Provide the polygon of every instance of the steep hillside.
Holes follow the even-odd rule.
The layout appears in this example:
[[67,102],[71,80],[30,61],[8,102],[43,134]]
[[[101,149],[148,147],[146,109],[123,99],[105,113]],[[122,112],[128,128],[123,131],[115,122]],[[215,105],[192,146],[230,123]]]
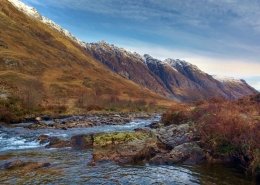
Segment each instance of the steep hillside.
[[[124,101],[130,102],[143,101],[150,103],[162,105],[167,105],[172,103],[154,93],[112,72],[103,65],[96,61],[91,55],[87,54],[81,45],[82,43],[56,25],[42,17],[33,9],[27,9],[16,7],[6,0],[0,0],[0,96],[6,98],[9,96],[16,97],[30,108],[39,107],[47,108],[58,106],[65,106],[71,111],[75,111],[80,106],[84,104],[96,104],[100,102],[111,101],[115,102]],[[17,3],[17,0],[10,1]],[[33,11],[32,15],[29,13]]]
[[200,99],[207,98],[207,96],[203,94],[203,88],[202,88],[197,84],[192,81],[183,74],[178,71],[177,69],[170,65],[170,63],[160,61],[160,60],[155,59],[148,55],[145,55],[145,62],[148,68],[161,79],[166,86],[170,91],[174,97],[181,101],[195,101]]
[[91,55],[104,64],[108,66],[108,68],[124,77],[133,81],[157,93],[179,101],[188,102],[209,99],[215,97],[229,99],[236,99],[248,95],[255,94],[256,90],[249,86],[244,80],[240,80],[218,79],[202,71],[196,66],[184,61],[179,60],[167,59],[163,62],[148,55],[140,56],[139,54],[128,52],[125,50],[103,42],[86,44],[86,49]]
[[226,93],[229,97],[242,97],[246,95],[256,94],[257,93],[255,89],[249,85],[248,85],[246,81],[241,79],[236,79],[228,77],[221,77],[213,76],[213,78],[214,78],[220,82],[221,82]]
[[143,58],[139,54],[135,53],[131,53],[121,48],[115,47],[114,45],[110,45],[105,42],[100,42],[98,43],[92,43],[86,44],[86,50],[93,56],[98,60],[104,64],[111,70],[119,74],[125,78],[133,81],[151,90],[164,96],[169,95],[169,91],[165,87],[163,82],[155,75],[149,70],[143,61]]

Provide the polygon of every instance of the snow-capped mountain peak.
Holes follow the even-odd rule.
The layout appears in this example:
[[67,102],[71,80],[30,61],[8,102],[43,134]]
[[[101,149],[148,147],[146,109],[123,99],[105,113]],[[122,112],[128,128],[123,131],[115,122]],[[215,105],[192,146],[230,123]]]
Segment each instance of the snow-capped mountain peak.
[[105,53],[108,52],[112,54],[112,53],[118,56],[124,56],[130,58],[134,58],[135,60],[143,62],[143,57],[137,53],[135,52],[131,52],[126,50],[126,49],[119,47],[115,46],[114,44],[110,44],[102,40],[102,41],[91,43],[85,43],[85,47],[87,51],[93,50],[97,53],[101,54],[105,52]]
[[25,4],[19,0],[8,0],[10,3],[20,11],[27,15],[28,16],[34,19],[36,19],[47,25],[63,34],[71,39],[77,43],[84,47],[85,45],[86,44],[82,41],[78,39],[69,32],[68,30],[64,29],[60,26],[51,20],[39,14],[37,10],[36,9]]
[[174,68],[178,70],[178,69],[183,68],[181,69],[186,68],[187,68],[187,67],[193,70],[197,71],[201,71],[198,67],[190,63],[185,61],[186,60],[175,59],[171,59],[169,58],[163,61],[168,64]]
[[37,11],[35,8],[29,6],[24,4],[24,3],[19,0],[7,0],[19,10],[23,12],[27,15],[31,17],[38,18],[36,19],[41,19],[42,17]]

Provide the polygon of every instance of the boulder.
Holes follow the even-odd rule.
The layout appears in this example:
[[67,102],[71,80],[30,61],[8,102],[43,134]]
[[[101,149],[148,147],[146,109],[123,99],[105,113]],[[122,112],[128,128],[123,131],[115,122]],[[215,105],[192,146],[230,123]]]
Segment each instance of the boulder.
[[63,140],[56,137],[50,137],[49,140],[49,144],[45,147],[48,148],[60,148],[71,147],[71,145],[70,141],[66,140]]
[[40,144],[45,144],[49,142],[50,141],[50,137],[47,135],[40,135],[37,140],[38,140]]
[[190,143],[185,143],[181,145],[177,146],[169,152],[161,153],[157,154],[152,160],[151,158],[151,163],[158,164],[177,164],[177,163],[193,165],[191,164],[199,164],[205,161],[206,159],[206,157],[204,151],[200,148],[196,142],[192,142]]
[[197,136],[193,125],[188,123],[186,124],[176,125],[172,125],[165,127],[156,129],[155,131],[156,135],[161,142],[172,148],[173,148],[179,145],[190,142],[198,140],[198,136]]
[[185,143],[176,147],[169,153],[170,159],[171,162],[174,163],[193,164],[198,164],[204,161],[206,158],[204,151],[198,145],[196,142],[193,142],[189,143]]
[[159,145],[156,138],[150,132],[139,131],[135,132],[125,132],[105,134],[99,134],[94,137],[93,160],[96,161],[111,160],[120,163],[135,163],[144,162],[155,156],[160,150]]
[[154,121],[156,122],[153,122],[149,125],[147,126],[153,129],[157,129],[163,127],[163,124],[160,122]]
[[84,150],[82,149],[87,149],[93,146],[93,135],[75,135],[77,136],[73,136],[71,139],[71,143],[70,141],[72,148],[77,149]]

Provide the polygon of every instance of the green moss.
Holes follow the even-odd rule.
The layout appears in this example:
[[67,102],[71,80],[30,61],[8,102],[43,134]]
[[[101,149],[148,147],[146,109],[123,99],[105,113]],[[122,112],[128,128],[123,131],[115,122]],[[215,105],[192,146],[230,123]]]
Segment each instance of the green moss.
[[105,146],[114,144],[118,144],[122,143],[129,142],[136,140],[142,140],[147,138],[151,136],[150,135],[149,133],[141,132],[116,132],[118,133],[113,133],[99,134],[94,136],[94,145],[97,146]]

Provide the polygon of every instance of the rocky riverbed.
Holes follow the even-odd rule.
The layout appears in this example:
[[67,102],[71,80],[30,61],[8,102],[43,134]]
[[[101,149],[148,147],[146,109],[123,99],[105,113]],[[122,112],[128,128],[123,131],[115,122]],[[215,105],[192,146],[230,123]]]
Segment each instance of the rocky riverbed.
[[[130,115],[122,114],[110,114],[108,115],[99,115],[77,116],[52,120],[47,120],[41,119],[36,122],[17,124],[10,127],[4,127],[0,128],[0,181],[4,184],[31,184],[35,183],[52,184],[77,184],[81,183],[96,184],[100,184],[104,183],[109,184],[251,184],[251,182],[238,173],[234,173],[230,170],[223,167],[216,173],[210,172],[216,170],[215,166],[205,168],[206,153],[200,146],[199,139],[195,132],[193,123],[164,126],[160,123],[160,117],[157,115],[139,114]],[[229,178],[224,178],[223,170],[229,173]],[[56,126],[50,126],[51,123]],[[92,124],[88,124],[91,120]]]
[[97,126],[108,125],[124,125],[134,120],[135,119],[148,119],[157,114],[151,113],[144,113],[140,112],[142,113],[91,113],[87,115],[69,116],[65,116],[56,118],[52,118],[47,116],[37,117],[29,122],[23,124],[19,123],[20,124],[14,124],[14,126],[23,126],[24,128],[33,129],[41,129],[45,128],[54,129],[59,129],[80,128],[84,128]]

